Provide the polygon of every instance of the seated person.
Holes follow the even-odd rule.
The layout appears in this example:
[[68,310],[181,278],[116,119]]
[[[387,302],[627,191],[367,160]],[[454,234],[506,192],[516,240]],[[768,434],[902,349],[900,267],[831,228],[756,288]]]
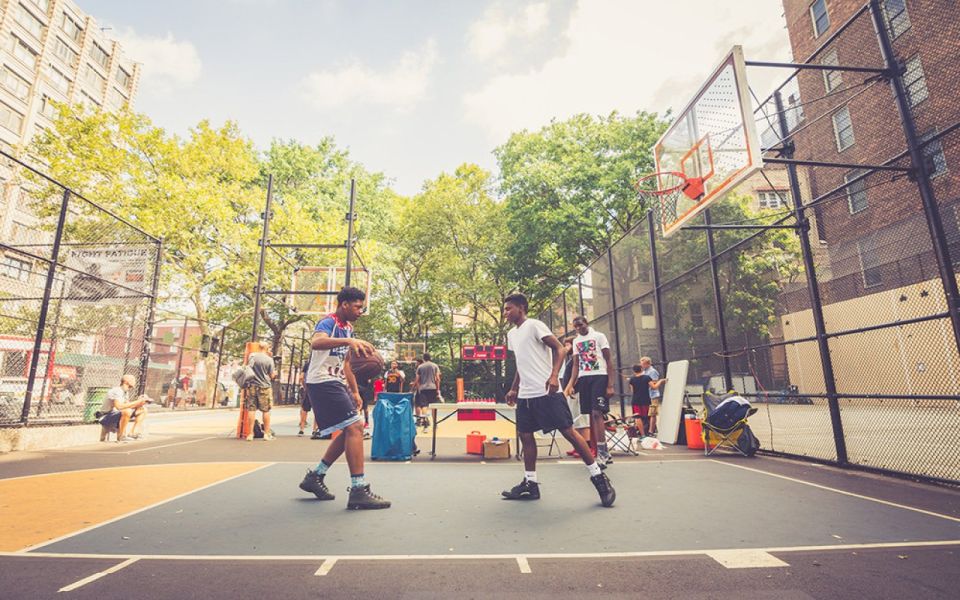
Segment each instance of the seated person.
[[[119,385],[109,390],[99,412],[101,416],[99,421],[103,428],[101,432],[101,441],[105,441],[108,432],[116,427],[118,443],[140,438],[142,425],[145,420],[147,412],[145,405],[152,401],[145,395],[134,401],[128,401],[128,392],[136,386],[136,379],[129,374],[122,377]],[[131,437],[126,437],[126,428],[131,418],[134,422]]]

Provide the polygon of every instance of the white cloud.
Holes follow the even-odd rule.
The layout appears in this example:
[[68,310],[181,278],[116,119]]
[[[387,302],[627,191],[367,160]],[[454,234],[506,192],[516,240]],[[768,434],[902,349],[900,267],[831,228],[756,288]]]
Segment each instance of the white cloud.
[[194,45],[188,41],[179,41],[170,33],[163,37],[140,36],[133,29],[127,29],[117,36],[125,54],[142,65],[141,87],[148,92],[165,94],[180,88],[187,87],[199,80],[202,72],[202,63]]
[[[554,118],[563,119],[578,113],[606,114],[614,110],[630,114],[639,109],[657,111],[682,108],[733,44],[743,44],[747,58],[778,60],[789,58],[789,47],[779,2],[699,0],[695,2],[651,3],[629,0],[578,0],[571,13],[562,43],[557,43],[558,53],[534,70],[497,74],[462,97],[466,118],[483,127],[492,143],[502,143],[510,132],[541,127]],[[761,98],[772,77],[786,78],[788,72],[760,73],[771,69],[751,69],[748,75]]]
[[533,37],[545,29],[549,21],[549,7],[546,1],[527,5],[509,15],[503,4],[494,4],[487,9],[482,18],[471,26],[468,35],[468,43],[471,53],[480,60],[488,60],[498,55],[512,39]]
[[430,39],[419,49],[406,52],[386,70],[378,71],[358,61],[353,61],[336,69],[317,71],[303,78],[300,85],[302,98],[315,108],[322,110],[340,107],[349,104],[370,104],[391,106],[400,110],[409,109],[424,96],[429,85],[431,74],[438,60],[436,40]]

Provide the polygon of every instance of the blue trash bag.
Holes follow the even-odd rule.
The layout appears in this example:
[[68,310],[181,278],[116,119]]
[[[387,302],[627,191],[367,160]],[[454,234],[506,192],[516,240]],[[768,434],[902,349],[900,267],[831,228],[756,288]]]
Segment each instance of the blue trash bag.
[[414,439],[416,434],[412,410],[413,400],[413,393],[392,393],[380,392],[373,413],[374,427],[372,439],[371,458],[375,460],[410,460],[413,454]]

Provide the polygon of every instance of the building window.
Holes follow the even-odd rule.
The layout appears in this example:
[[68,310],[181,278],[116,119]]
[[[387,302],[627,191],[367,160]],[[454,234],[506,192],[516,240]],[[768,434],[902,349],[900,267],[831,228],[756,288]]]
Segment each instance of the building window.
[[854,144],[855,141],[851,118],[848,107],[845,106],[833,114],[832,118],[834,127],[835,136],[838,152],[842,152]]
[[21,4],[18,4],[15,16],[15,20],[28,31],[38,40],[41,40],[43,29],[43,23],[29,11],[26,7]]
[[19,60],[33,70],[36,70],[38,54],[31,47],[17,37],[15,36],[11,36],[11,53]]
[[19,281],[28,281],[31,269],[31,263],[23,260],[8,256],[4,256],[0,262],[0,274],[6,277]]
[[42,114],[51,119],[55,119],[57,115],[57,111],[50,97],[46,95],[42,96],[40,111]]
[[[924,157],[925,166],[930,177],[937,177],[947,173],[947,168],[946,159],[940,139],[934,141],[922,146],[922,153]],[[926,142],[936,136],[938,130],[934,130],[921,137],[921,143]]]
[[886,18],[889,31],[892,38],[896,38],[909,29],[911,25],[907,11],[906,4],[906,0],[883,0],[882,7]]
[[94,60],[104,68],[108,68],[109,58],[109,54],[99,45],[93,42],[89,54]]
[[767,191],[758,191],[758,205],[760,209],[778,209],[784,207],[789,200],[789,192],[786,190],[767,190]]
[[83,31],[77,22],[68,13],[64,12],[62,15],[61,26],[64,32],[72,39],[76,42],[79,43],[81,39]]
[[882,273],[881,260],[879,256],[879,246],[876,241],[876,237],[870,236],[858,241],[857,244],[860,261],[863,280],[865,288],[875,287],[882,284]]
[[19,136],[21,133],[24,117],[24,116],[7,105],[0,103],[0,125],[14,132]]
[[120,91],[115,88],[111,88],[109,96],[109,102],[112,107],[119,110],[124,108],[127,102],[127,99]]
[[79,55],[62,40],[57,37],[54,47],[54,53],[66,64],[72,67],[76,65]]
[[691,323],[694,327],[701,328],[704,326],[704,322],[701,305],[695,302],[690,302],[689,307],[690,313]]
[[130,90],[132,79],[131,75],[125,70],[121,67],[118,67],[117,74],[117,81],[125,90]]
[[826,0],[815,0],[810,6],[810,10],[815,36],[818,37],[828,29],[830,25],[830,21],[827,11]]
[[927,98],[929,95],[922,67],[919,56],[916,56],[906,62],[906,71],[904,75],[904,82],[911,108],[915,106]]
[[93,86],[100,94],[104,91],[106,83],[106,79],[95,70],[92,66],[88,64],[85,69],[84,78],[85,82]]
[[3,70],[0,74],[0,84],[15,96],[21,100],[25,100],[29,94],[30,87],[30,83],[18,75],[8,66],[4,66]]
[[[823,74],[825,90],[828,93],[838,88],[842,83],[842,74],[840,71],[824,70]],[[821,62],[822,65],[838,66],[839,62],[836,47],[825,54]]]
[[45,14],[46,14],[49,8],[49,0],[30,0],[35,5]]
[[641,303],[640,307],[641,313],[641,329],[656,329],[656,322],[654,314],[654,303]]
[[868,208],[868,202],[866,190],[866,178],[862,178],[850,184],[850,182],[867,171],[862,170],[856,170],[848,173],[844,176],[845,184],[847,182],[846,191],[848,202],[848,206],[850,214],[855,214]]
[[58,69],[50,65],[50,69],[48,71],[48,78],[53,85],[53,87],[64,94],[68,94],[70,83],[71,83],[70,79],[66,76]]
[[81,94],[80,103],[89,108],[98,109],[101,107],[101,103],[88,94],[86,91],[81,90]]

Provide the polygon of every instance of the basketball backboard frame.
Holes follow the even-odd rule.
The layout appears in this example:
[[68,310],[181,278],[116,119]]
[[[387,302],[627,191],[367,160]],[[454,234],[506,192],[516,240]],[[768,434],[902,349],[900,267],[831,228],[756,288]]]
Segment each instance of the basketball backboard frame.
[[[665,237],[670,236],[712,204],[723,198],[740,183],[764,167],[746,74],[746,64],[741,46],[734,46],[715,69],[655,145],[653,151],[657,173],[680,172],[687,178],[703,185],[703,193],[692,200],[683,194],[676,195],[676,206],[671,210],[661,210],[661,228]],[[674,182],[661,180],[658,176],[657,183],[658,189],[665,189]]]
[[400,363],[413,364],[418,357],[422,357],[427,348],[425,342],[396,342],[394,346],[395,359]]
[[[295,293],[287,294],[287,303],[297,314],[312,315],[324,315],[334,312],[336,308],[336,293],[344,287],[346,268],[337,266],[301,266],[293,271],[290,290]],[[351,286],[364,290],[367,298],[367,309],[369,313],[369,307],[372,276],[370,269],[363,267],[351,268]]]

